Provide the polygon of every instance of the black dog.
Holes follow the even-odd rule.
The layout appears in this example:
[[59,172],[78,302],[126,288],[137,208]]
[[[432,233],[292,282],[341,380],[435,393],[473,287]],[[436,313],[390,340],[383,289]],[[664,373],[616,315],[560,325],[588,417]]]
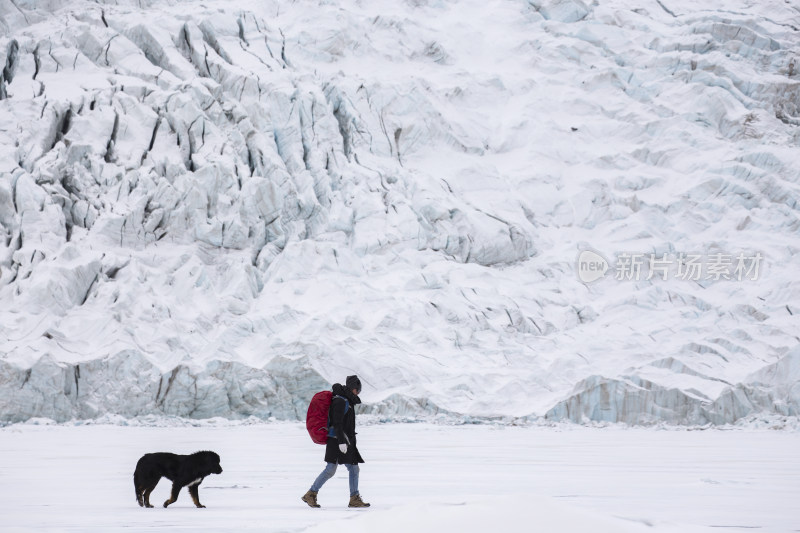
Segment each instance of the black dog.
[[148,499],[161,477],[165,477],[173,482],[170,498],[162,505],[166,508],[177,500],[180,490],[185,486],[189,486],[189,492],[196,507],[205,508],[199,501],[198,488],[204,477],[213,474],[221,474],[220,457],[216,453],[209,451],[201,451],[190,455],[179,455],[171,453],[155,453],[145,454],[137,463],[134,475],[134,482],[137,502],[141,507],[153,508]]

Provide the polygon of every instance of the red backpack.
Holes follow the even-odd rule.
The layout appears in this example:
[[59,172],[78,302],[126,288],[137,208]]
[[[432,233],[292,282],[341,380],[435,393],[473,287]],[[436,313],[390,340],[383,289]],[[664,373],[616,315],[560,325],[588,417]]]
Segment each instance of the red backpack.
[[306,427],[314,443],[323,445],[327,443],[328,433],[328,415],[332,399],[332,392],[330,390],[318,392],[314,395],[311,401],[307,412]]
[[[330,407],[333,397],[332,391],[329,390],[316,393],[312,398],[307,411],[306,427],[313,442],[317,444],[326,445],[329,434],[328,419]],[[345,413],[349,408],[349,403],[345,398]]]

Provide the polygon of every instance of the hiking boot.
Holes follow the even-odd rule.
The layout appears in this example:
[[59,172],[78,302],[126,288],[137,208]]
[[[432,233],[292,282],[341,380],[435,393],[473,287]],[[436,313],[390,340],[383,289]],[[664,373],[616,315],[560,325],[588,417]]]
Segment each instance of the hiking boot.
[[354,508],[365,507],[370,507],[370,503],[365,503],[361,498],[359,494],[357,494],[350,497],[350,499],[348,507]]
[[313,508],[317,508],[321,507],[317,502],[317,492],[310,490],[301,497],[302,501],[303,501]]

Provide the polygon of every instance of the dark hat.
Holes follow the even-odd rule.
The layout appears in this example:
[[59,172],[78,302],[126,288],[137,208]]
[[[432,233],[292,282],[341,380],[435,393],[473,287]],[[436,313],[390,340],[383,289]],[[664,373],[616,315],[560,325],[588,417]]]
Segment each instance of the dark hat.
[[346,388],[349,390],[355,389],[360,393],[362,387],[360,379],[355,375],[351,375],[346,378]]

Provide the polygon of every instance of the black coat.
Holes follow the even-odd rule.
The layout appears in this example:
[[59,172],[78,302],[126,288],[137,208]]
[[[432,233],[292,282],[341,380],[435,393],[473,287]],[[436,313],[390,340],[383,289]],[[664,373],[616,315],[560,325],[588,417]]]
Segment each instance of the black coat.
[[[360,399],[349,390],[337,383],[333,386],[332,391],[334,396],[330,407],[328,423],[334,430],[335,437],[329,436],[326,444],[325,461],[329,463],[346,464],[356,464],[365,462],[357,449],[355,425],[355,405],[361,403]],[[342,454],[339,449],[339,445],[343,442],[348,444],[347,453]],[[349,407],[345,412],[345,397],[348,401]]]

